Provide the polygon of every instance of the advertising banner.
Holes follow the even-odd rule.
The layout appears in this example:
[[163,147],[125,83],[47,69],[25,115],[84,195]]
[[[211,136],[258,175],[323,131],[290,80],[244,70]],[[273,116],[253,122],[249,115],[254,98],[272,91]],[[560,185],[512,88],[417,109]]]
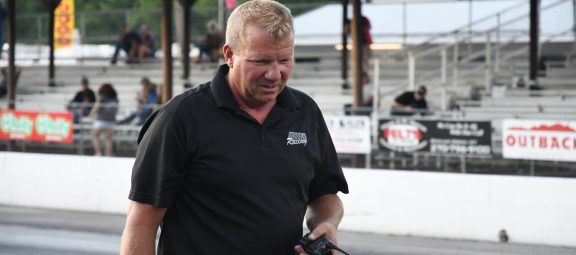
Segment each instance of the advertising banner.
[[509,119],[503,121],[502,135],[503,153],[504,158],[541,160],[564,161],[569,161],[576,162],[576,121],[528,120]]
[[13,140],[36,141],[43,141],[69,143],[73,143],[73,116],[71,112],[53,113],[21,111],[16,111],[0,110],[0,139]]
[[74,27],[74,0],[61,0],[61,2],[55,10],[54,13],[54,48],[57,49],[72,47],[73,43]]
[[325,120],[337,152],[340,153],[367,154],[371,152],[370,127],[370,119],[366,116],[325,116]]
[[400,152],[414,152],[418,151],[435,153],[448,154],[483,155],[489,155],[492,153],[491,140],[491,123],[480,121],[438,121],[406,119],[381,119],[379,122],[379,130],[378,143],[381,149]]

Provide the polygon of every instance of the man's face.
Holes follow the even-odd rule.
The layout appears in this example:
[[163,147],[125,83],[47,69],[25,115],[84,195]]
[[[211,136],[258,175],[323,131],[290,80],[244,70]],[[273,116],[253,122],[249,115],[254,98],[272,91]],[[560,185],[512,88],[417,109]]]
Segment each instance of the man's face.
[[224,51],[226,61],[230,68],[228,78],[231,88],[235,93],[236,99],[242,101],[238,104],[253,107],[262,106],[275,101],[278,94],[283,90],[287,83],[293,67],[294,44],[292,35],[280,40],[276,41],[267,37],[264,30],[254,25],[248,25],[244,34],[241,38],[238,49],[233,49],[229,46],[225,44]]

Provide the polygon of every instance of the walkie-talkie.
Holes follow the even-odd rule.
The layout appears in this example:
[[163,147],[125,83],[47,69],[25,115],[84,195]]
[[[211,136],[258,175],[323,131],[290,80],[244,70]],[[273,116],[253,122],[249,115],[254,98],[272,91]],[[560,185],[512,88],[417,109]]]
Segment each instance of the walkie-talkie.
[[324,235],[321,236],[315,240],[308,239],[309,233],[308,233],[298,242],[308,254],[313,255],[332,255],[331,250],[336,250],[346,255],[350,255],[350,254],[339,248],[331,241]]

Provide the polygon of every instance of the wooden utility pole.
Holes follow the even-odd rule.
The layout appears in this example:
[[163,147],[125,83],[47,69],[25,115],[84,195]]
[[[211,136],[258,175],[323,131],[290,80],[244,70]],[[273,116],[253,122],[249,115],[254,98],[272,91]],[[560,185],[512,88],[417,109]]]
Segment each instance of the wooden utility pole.
[[179,0],[180,5],[182,8],[182,17],[183,21],[182,30],[182,43],[181,47],[182,65],[183,71],[182,78],[184,81],[184,86],[191,86],[190,81],[190,55],[189,57],[190,49],[190,30],[191,12],[191,8],[195,1],[196,0]]
[[8,58],[7,84],[8,109],[15,110],[15,81],[16,77],[15,54],[15,0],[8,0],[7,3],[8,18],[7,31],[7,39],[9,47]]
[[163,74],[162,97],[162,103],[166,102],[172,98],[172,53],[171,49],[172,39],[172,0],[162,0],[162,35],[161,42],[162,40],[163,58]]
[[[360,37],[363,36],[362,29],[362,21],[361,0],[352,0],[352,8],[353,6],[351,25],[350,23],[352,42],[352,73],[353,77],[352,81],[353,97],[353,109],[351,112],[352,115],[356,115],[360,112],[358,110],[363,104],[363,84],[362,80],[363,66],[362,43]],[[353,167],[359,167],[362,155],[356,154],[353,155],[351,163]]]
[[352,0],[353,4],[353,12],[351,24],[352,48],[352,70],[353,78],[352,82],[353,94],[353,107],[356,108],[362,106],[363,102],[363,94],[362,73],[363,65],[362,67],[363,59],[361,46],[362,27],[361,0]]

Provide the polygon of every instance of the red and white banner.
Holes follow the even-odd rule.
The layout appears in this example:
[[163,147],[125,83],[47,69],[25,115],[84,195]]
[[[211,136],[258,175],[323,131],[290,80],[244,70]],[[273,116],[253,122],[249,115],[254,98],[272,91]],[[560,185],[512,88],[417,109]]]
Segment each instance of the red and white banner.
[[502,132],[503,158],[543,160],[560,161],[576,161],[576,122],[572,121],[531,120],[504,120]]
[[50,113],[42,112],[16,111],[0,110],[0,139],[14,140],[35,141],[60,142],[65,143],[73,143],[73,114],[69,112]]

